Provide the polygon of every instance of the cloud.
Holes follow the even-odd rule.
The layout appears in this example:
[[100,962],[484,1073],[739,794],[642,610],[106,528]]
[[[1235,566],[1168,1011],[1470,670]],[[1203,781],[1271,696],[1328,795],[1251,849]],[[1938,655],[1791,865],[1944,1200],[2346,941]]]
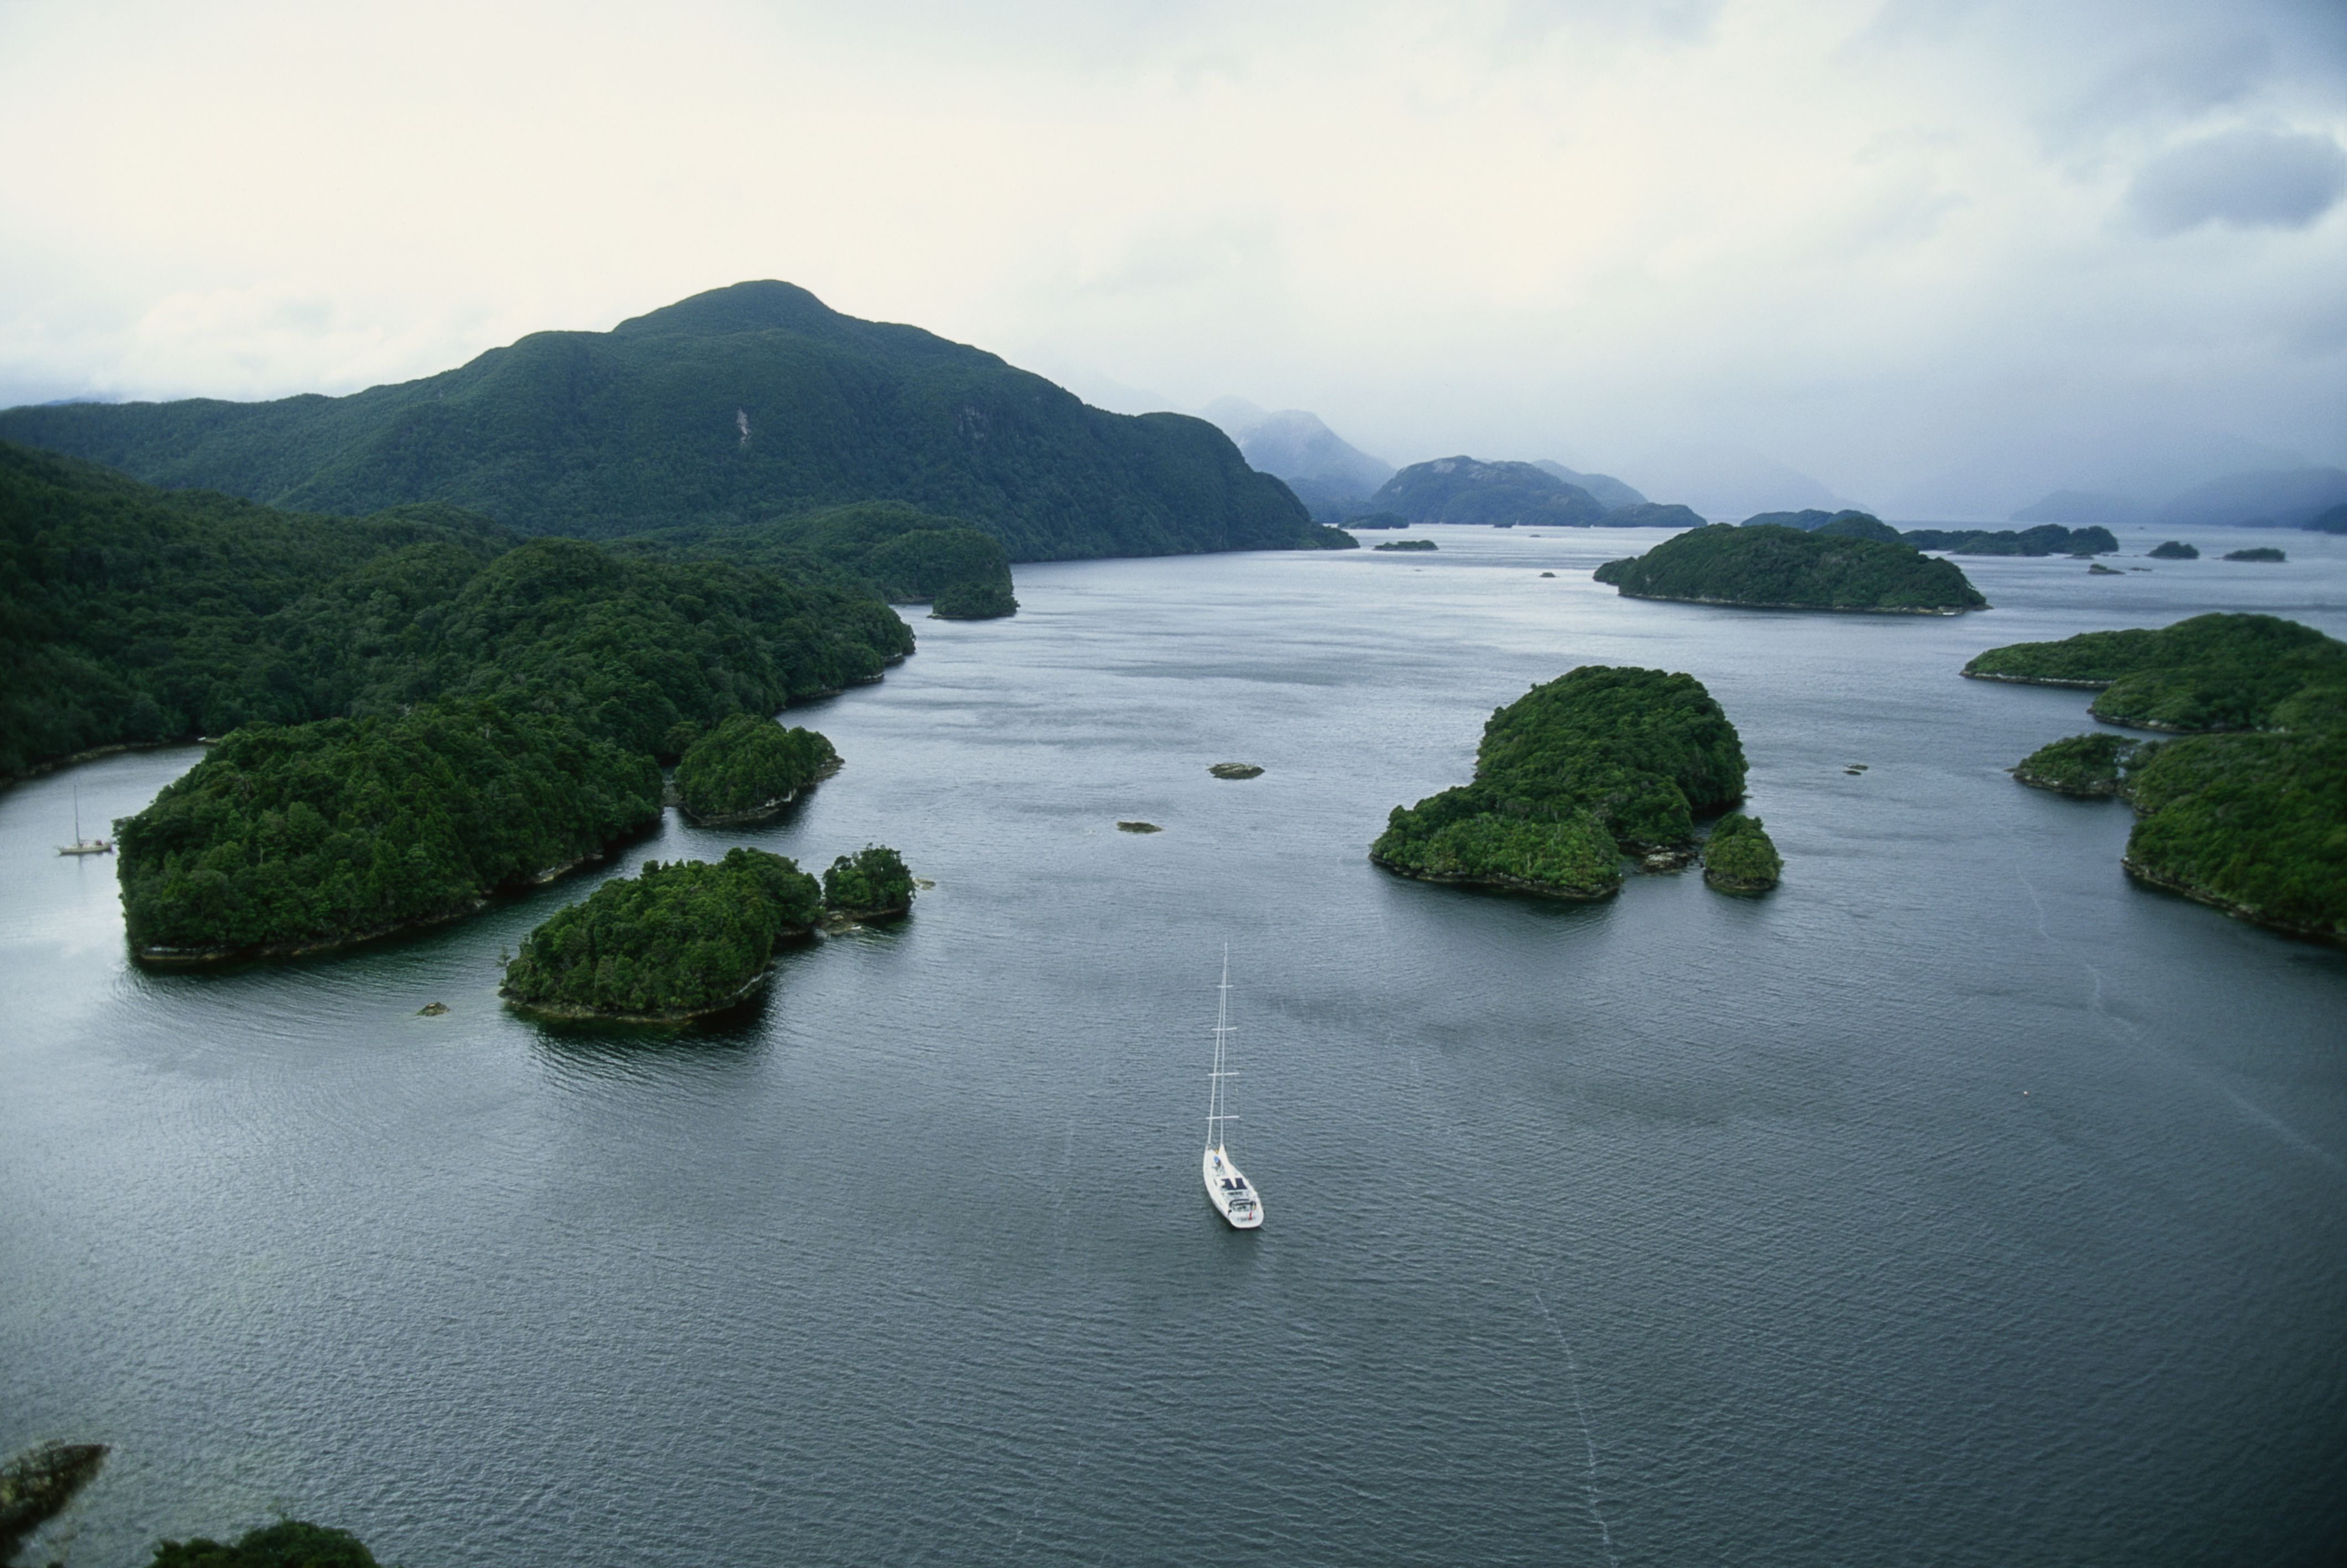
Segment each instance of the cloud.
[[2129,189],[2126,201],[2142,228],[2164,237],[2214,222],[2243,228],[2304,229],[2321,217],[2347,195],[2347,153],[2328,135],[2239,129],[2200,138],[2164,152],[2141,167]]

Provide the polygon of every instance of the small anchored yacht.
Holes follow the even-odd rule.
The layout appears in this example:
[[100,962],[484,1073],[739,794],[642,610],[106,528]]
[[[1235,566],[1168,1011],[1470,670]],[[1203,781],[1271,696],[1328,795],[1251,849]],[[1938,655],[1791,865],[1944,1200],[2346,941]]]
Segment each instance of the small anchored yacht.
[[1201,1173],[1208,1197],[1233,1228],[1256,1228],[1264,1222],[1261,1196],[1228,1156],[1224,1123],[1237,1117],[1226,1110],[1230,1099],[1225,1083],[1237,1075],[1227,1069],[1227,1036],[1233,1030],[1227,1020],[1228,990],[1228,957],[1225,946],[1218,1005],[1206,1138]]
[[113,853],[114,845],[105,838],[87,839],[82,836],[78,811],[78,793],[77,788],[74,794],[75,831],[75,842],[71,845],[59,847],[57,853],[66,856],[81,856]]

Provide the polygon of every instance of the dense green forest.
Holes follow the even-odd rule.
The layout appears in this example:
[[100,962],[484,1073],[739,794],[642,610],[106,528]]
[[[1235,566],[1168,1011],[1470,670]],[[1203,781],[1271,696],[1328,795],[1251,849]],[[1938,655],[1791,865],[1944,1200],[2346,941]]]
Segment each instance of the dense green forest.
[[2280,563],[2288,560],[2285,550],[2271,547],[2252,547],[2228,552],[2222,557],[2225,561],[2263,563]]
[[2147,553],[2150,559],[2165,560],[2187,560],[2198,559],[2200,553],[2195,545],[2169,539],[2156,547]]
[[165,1541],[158,1544],[147,1568],[378,1568],[377,1560],[351,1532],[285,1518],[273,1524],[251,1531],[231,1544],[202,1538],[185,1542]]
[[0,442],[0,778],[97,746],[222,733],[241,723],[395,713],[427,697],[456,692],[568,711],[641,749],[674,755],[667,733],[682,723],[708,724],[733,711],[764,712],[871,679],[913,648],[910,630],[863,586],[799,556],[766,570],[711,559],[626,559],[577,540],[521,540],[483,519],[443,507],[414,507],[355,520],[280,512],[213,494],[162,491],[86,464]]
[[1412,522],[1500,526],[1594,526],[1604,520],[1608,509],[1583,488],[1568,483],[1528,462],[1482,462],[1464,456],[1416,464],[1395,473],[1367,504],[1373,512],[1393,513]]
[[800,790],[839,767],[839,757],[826,737],[807,728],[786,728],[754,713],[734,713],[686,749],[676,768],[672,782],[684,811],[703,823],[734,822],[777,809]]
[[2347,645],[2300,624],[2263,615],[2210,613],[2162,629],[2088,633],[2055,642],[2011,645],[1979,655],[1963,671],[1974,678],[2101,688],[2092,711],[2110,723],[2188,733],[2183,739],[2153,743],[2096,733],[2053,743],[2025,757],[2014,772],[2023,783],[2081,795],[2118,794],[2138,813],[2123,860],[2131,874],[2243,917],[2310,936],[2347,942]]
[[690,525],[616,541],[614,548],[631,554],[720,559],[793,576],[843,574],[866,586],[875,596],[897,603],[928,603],[940,619],[994,619],[1016,612],[1009,558],[999,541],[956,518],[941,518],[896,503],[874,502],[837,507],[799,518],[750,525]]
[[1596,897],[1618,888],[1622,854],[1691,845],[1696,815],[1729,807],[1741,798],[1746,767],[1738,736],[1719,706],[1693,677],[1642,669],[1586,666],[1538,687],[1493,714],[1484,730],[1472,782],[1394,811],[1369,855],[1381,866],[1424,879],[1502,886],[1561,897]]
[[228,732],[228,739],[120,831],[120,867],[130,939],[140,951],[200,954],[313,948],[465,912],[492,892],[591,855],[658,816],[658,765],[733,713],[766,717],[787,704],[874,679],[913,648],[910,629],[865,586],[815,558],[776,558],[774,570],[713,559],[624,556],[578,539],[524,539],[449,508],[416,508],[355,520],[283,513],[206,493],[165,492],[55,455],[0,445],[0,586],[5,764],[13,773],[90,747]]
[[765,974],[779,939],[809,931],[822,910],[818,883],[789,859],[761,850],[736,846],[719,862],[646,863],[638,877],[609,879],[585,900],[559,911],[531,932],[507,967],[501,995],[538,1010],[635,1019],[682,1019],[733,1004]]
[[1735,893],[1758,893],[1775,887],[1780,879],[1782,860],[1760,819],[1733,811],[1721,818],[1705,840],[1702,854],[1705,879],[1710,885]]
[[2106,797],[2119,794],[2124,773],[2134,763],[2145,744],[2105,731],[2055,741],[2029,754],[2014,770],[2014,778],[2024,784],[2081,798]]
[[328,720],[291,726],[257,723],[238,728],[143,811],[119,825],[120,871],[129,941],[143,957],[206,956],[223,951],[276,951],[332,945],[468,912],[495,889],[527,883],[600,852],[610,842],[656,821],[661,809],[659,772],[650,754],[588,735],[566,717],[447,698],[400,716]]
[[823,899],[827,909],[856,918],[870,918],[908,911],[915,896],[915,883],[898,852],[887,846],[868,845],[853,855],[838,856],[823,875]]
[[2210,613],[2159,629],[2083,633],[2059,641],[2014,644],[1987,651],[1966,664],[1962,673],[1975,679],[2101,689],[2090,710],[2100,721],[2136,728],[2183,732],[2248,729],[2302,730],[2336,727],[2347,721],[2347,644],[2297,622],[2261,614]]
[[1624,596],[1757,607],[1944,614],[1987,606],[1985,600],[1952,562],[1926,557],[1909,544],[1828,535],[1783,526],[1722,526],[1689,530],[1660,543],[1643,556],[1608,562],[1595,570],[1595,580],[1614,585]]
[[438,375],[340,397],[306,395],[250,405],[212,400],[19,408],[0,413],[0,437],[80,456],[163,486],[203,487],[292,509],[356,516],[425,500],[465,507],[524,533],[613,537],[686,525],[744,525],[883,498],[972,523],[1020,560],[1233,549],[1341,547],[1342,535],[1317,525],[1280,480],[1253,471],[1220,429],[1184,415],[1112,415],[986,353],[917,329],[843,316],[792,284],[762,281],[715,290],[622,323],[610,332],[539,332]]

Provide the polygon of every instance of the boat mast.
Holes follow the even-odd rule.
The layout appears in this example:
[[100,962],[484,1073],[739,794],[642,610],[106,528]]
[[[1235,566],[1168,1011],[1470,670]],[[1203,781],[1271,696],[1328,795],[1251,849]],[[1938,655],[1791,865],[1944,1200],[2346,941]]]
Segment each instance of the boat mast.
[[1223,1088],[1223,1079],[1237,1076],[1225,1071],[1226,1038],[1231,1030],[1227,1022],[1228,982],[1228,950],[1225,943],[1221,980],[1218,989],[1218,1010],[1214,1034],[1215,1043],[1213,1070],[1211,1073],[1210,1109],[1207,1128],[1206,1147],[1211,1150],[1222,1146],[1217,1132],[1221,1123],[1235,1117],[1220,1109],[1226,1100]]

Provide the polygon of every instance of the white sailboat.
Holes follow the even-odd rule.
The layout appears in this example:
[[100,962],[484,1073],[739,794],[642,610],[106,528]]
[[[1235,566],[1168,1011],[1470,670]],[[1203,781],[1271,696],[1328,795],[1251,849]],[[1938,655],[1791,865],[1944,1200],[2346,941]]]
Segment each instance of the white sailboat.
[[1214,1037],[1214,1068],[1211,1075],[1210,1109],[1201,1171],[1206,1193],[1219,1213],[1233,1228],[1255,1228],[1263,1223],[1264,1211],[1260,1195],[1231,1160],[1225,1146],[1225,1122],[1238,1118],[1227,1111],[1228,1096],[1225,1082],[1237,1075],[1227,1069],[1228,1003],[1228,953],[1225,946]]
[[78,794],[77,786],[74,794],[75,830],[75,840],[72,845],[58,847],[59,855],[78,856],[112,853],[114,846],[111,842],[104,838],[87,839],[82,836],[78,813]]

